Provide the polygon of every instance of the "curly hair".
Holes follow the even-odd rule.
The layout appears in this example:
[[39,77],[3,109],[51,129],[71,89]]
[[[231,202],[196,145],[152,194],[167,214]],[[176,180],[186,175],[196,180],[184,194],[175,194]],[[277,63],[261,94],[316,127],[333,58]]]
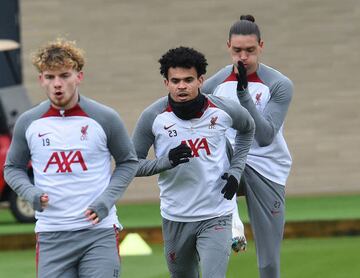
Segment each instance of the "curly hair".
[[160,67],[160,74],[168,80],[168,72],[169,68],[174,68],[178,67],[185,68],[189,69],[193,67],[196,69],[198,77],[206,73],[206,68],[208,64],[205,56],[201,53],[192,48],[180,46],[181,47],[174,48],[169,50],[159,59]]
[[76,46],[76,43],[73,41],[68,41],[62,38],[57,38],[56,40],[49,42],[45,45],[43,47],[39,48],[37,52],[32,55],[32,62],[33,64],[39,72],[43,72],[45,70],[57,70],[63,68],[71,68],[77,71],[81,71],[85,63],[84,58],[84,51]]

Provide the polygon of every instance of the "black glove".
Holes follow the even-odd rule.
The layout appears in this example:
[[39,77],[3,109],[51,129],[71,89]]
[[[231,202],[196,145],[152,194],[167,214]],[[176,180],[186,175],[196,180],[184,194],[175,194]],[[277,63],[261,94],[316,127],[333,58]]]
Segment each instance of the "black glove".
[[169,151],[169,158],[171,165],[175,167],[176,166],[183,163],[189,162],[189,158],[192,157],[191,150],[189,146],[185,144],[180,144],[180,145],[174,148]]
[[227,180],[227,182],[221,191],[222,194],[224,194],[224,198],[228,200],[231,200],[237,191],[239,186],[239,184],[236,178],[232,175],[229,176],[228,173],[224,173],[221,177],[222,179]]
[[248,86],[247,75],[246,69],[244,65],[241,61],[238,61],[238,64],[236,65],[238,72],[236,75],[238,83],[237,86],[237,91],[244,91],[246,90]]

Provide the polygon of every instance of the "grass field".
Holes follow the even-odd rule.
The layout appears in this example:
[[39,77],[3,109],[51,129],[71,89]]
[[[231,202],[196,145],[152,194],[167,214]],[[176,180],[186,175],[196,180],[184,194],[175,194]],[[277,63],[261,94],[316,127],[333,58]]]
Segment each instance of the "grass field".
[[[360,237],[340,237],[336,238],[316,239],[306,239],[284,240],[282,251],[282,277],[291,278],[301,278],[305,277],[320,278],[352,278],[359,277],[360,269],[359,259],[360,241]],[[163,250],[161,245],[152,245],[153,254],[148,256],[130,256],[122,257],[122,278],[134,277],[137,278],[162,278],[169,277],[163,255]],[[0,252],[0,277],[24,278],[35,277],[35,267],[34,250],[29,250],[25,251],[16,251]],[[236,255],[232,254],[227,275],[228,278],[243,277],[257,277],[256,261],[253,242],[249,241],[249,250],[244,254]]]
[[[347,196],[293,197],[287,197],[286,202],[286,221],[320,220],[349,219],[360,219],[360,195],[347,195]],[[161,226],[160,210],[158,204],[145,204],[140,206],[136,205],[118,205],[118,214],[122,223],[127,227],[144,227],[158,225],[156,226]],[[245,200],[242,196],[238,202],[239,206],[239,210],[241,217],[244,222],[249,222],[248,218]]]
[[[312,239],[288,239],[283,241],[282,258],[282,277],[295,278],[299,277],[330,278],[349,278],[358,277],[360,270],[359,257],[360,243],[360,237],[336,237],[334,238]],[[360,195],[352,195],[350,196],[306,197],[288,197],[286,205],[287,209],[286,221],[349,219],[360,219]],[[168,277],[167,269],[164,261],[162,245],[152,245],[153,254],[149,256],[122,257],[122,277],[151,278],[159,278]],[[34,249],[24,251],[8,251],[0,252],[0,277],[35,277]],[[133,205],[118,204],[118,214],[125,227],[141,227],[160,226],[161,220],[158,202],[153,204],[141,204]],[[236,256],[231,256],[227,277],[257,277],[256,260],[253,242],[249,241],[249,252]],[[7,209],[0,209],[0,234],[15,233],[33,233],[34,224],[18,224]],[[248,222],[247,213],[244,199],[240,199],[239,209],[244,222]]]
[[[288,197],[286,200],[286,221],[317,220],[352,219],[360,219],[360,195],[351,195],[347,196],[306,197]],[[118,214],[121,222],[124,226],[129,228],[138,227],[146,227],[161,226],[161,221],[159,203],[153,203],[151,204],[118,204]],[[18,224],[10,213],[8,209],[0,209],[0,234],[19,233],[28,233],[33,232],[34,224]],[[240,215],[244,222],[248,222],[247,212],[244,198],[240,198],[239,205]]]

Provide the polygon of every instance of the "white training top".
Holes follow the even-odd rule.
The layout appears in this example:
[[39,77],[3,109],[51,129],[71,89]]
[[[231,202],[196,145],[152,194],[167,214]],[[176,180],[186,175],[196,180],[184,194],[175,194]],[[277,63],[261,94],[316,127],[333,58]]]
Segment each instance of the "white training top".
[[[229,201],[220,193],[226,182],[220,177],[226,172],[235,176],[238,181],[245,165],[245,159],[253,138],[254,128],[253,120],[247,111],[235,102],[211,96],[206,101],[206,107],[201,116],[188,120],[179,119],[167,104],[167,97],[161,99],[146,109],[141,116],[134,131],[133,140],[139,159],[139,167],[137,176],[146,176],[160,173],[158,183],[160,189],[161,211],[161,216],[171,221],[188,222],[199,221],[230,214],[235,206],[235,197]],[[185,143],[192,149],[192,157],[188,163],[181,164],[173,168],[168,159],[169,150],[178,146],[181,142]],[[239,131],[236,141],[233,158],[230,164],[226,149],[226,131],[232,127]],[[150,145],[154,145],[156,159],[148,160],[146,159]]]
[[[285,185],[289,174],[292,162],[291,156],[283,135],[283,124],[293,92],[293,87],[290,80],[279,72],[263,64],[259,64],[257,72],[248,76],[248,90],[237,93],[237,79],[232,65],[228,66],[221,70],[205,82],[202,92],[207,94],[212,93],[217,96],[228,98],[238,102],[248,110],[254,119],[256,126],[255,138],[248,155],[246,164],[250,166],[263,176],[276,183]],[[234,145],[235,131],[230,129],[227,133],[230,142]]]
[[[90,228],[110,228],[114,225],[120,226],[116,213],[115,203],[127,187],[134,176],[137,168],[137,160],[135,151],[121,119],[116,112],[105,106],[81,96],[80,102],[74,108],[63,111],[53,108],[47,101],[23,114],[17,122],[11,147],[7,158],[5,172],[7,180],[17,193],[33,204],[35,208],[39,205],[39,196],[43,193],[47,193],[49,197],[49,206],[43,210],[36,211],[36,232],[63,231],[71,231]],[[23,170],[31,157],[35,186],[31,185]],[[101,221],[94,226],[91,222],[86,219],[85,212],[88,208],[96,212]],[[117,165],[113,173],[111,162],[112,155]]]

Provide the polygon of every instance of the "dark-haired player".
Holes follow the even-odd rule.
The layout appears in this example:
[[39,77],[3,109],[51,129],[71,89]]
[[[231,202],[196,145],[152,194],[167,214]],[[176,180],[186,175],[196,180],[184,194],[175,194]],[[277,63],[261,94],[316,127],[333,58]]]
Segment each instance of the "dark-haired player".
[[[232,25],[230,29],[227,44],[233,64],[225,67],[205,82],[201,92],[239,101],[241,105],[247,109],[254,119],[256,125],[255,138],[248,155],[245,169],[242,177],[240,186],[244,191],[247,203],[251,225],[255,239],[259,270],[261,278],[280,278],[280,250],[285,220],[284,216],[285,206],[285,186],[290,170],[292,160],[283,135],[283,125],[293,93],[293,84],[288,78],[276,70],[259,62],[259,59],[263,46],[259,28],[253,16],[245,15]],[[228,131],[229,142],[234,143],[235,131]],[[235,223],[240,221],[236,209],[233,217]],[[239,249],[235,241],[233,245],[234,249]]]
[[[238,184],[253,137],[255,127],[252,119],[248,112],[236,102],[212,96],[207,97],[199,93],[206,71],[207,62],[203,54],[191,48],[179,47],[166,52],[160,59],[160,72],[164,77],[164,83],[169,93],[145,109],[139,119],[133,134],[133,140],[139,159],[139,168],[136,176],[147,176],[159,173],[158,185],[160,189],[161,213],[163,220],[163,233],[166,258],[171,277],[199,278],[199,261],[203,277],[225,278],[231,247],[231,214],[236,204],[236,194]],[[230,162],[226,150],[226,131],[231,128],[237,131],[234,141],[234,151]],[[155,151],[156,159],[146,159],[152,144]]]

